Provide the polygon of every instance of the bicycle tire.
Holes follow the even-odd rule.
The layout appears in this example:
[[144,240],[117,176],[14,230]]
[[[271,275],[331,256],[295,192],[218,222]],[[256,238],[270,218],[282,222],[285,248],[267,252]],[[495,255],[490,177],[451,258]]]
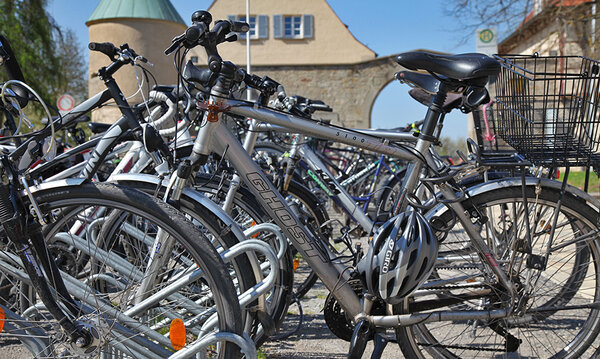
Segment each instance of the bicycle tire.
[[[86,252],[90,259],[83,270],[75,277],[62,272],[70,294],[83,304],[75,319],[77,324],[85,328],[94,328],[97,340],[87,353],[78,352],[74,346],[57,339],[56,323],[36,302],[29,302],[29,308],[17,314],[27,316],[36,327],[27,328],[28,332],[48,333],[53,348],[49,357],[59,354],[65,357],[85,355],[114,355],[116,350],[121,354],[135,357],[164,355],[173,351],[163,335],[168,328],[169,318],[176,317],[190,321],[203,303],[209,315],[213,309],[218,315],[217,323],[219,329],[241,335],[242,331],[241,312],[233,284],[222,260],[203,233],[175,209],[138,191],[110,184],[83,184],[85,185],[51,188],[35,192],[34,197],[45,213],[52,213],[53,222],[43,227],[44,234],[50,239],[60,237],[62,242]],[[152,287],[153,293],[162,288],[187,271],[197,273],[199,279],[191,279],[172,294],[156,302],[148,310],[141,313],[127,315],[131,321],[122,315],[135,303],[133,292],[142,279],[145,262],[135,262],[133,257],[125,264],[112,253],[101,251],[91,239],[92,233],[102,233],[104,222],[97,216],[116,212],[125,213],[135,226],[128,228],[125,221],[112,228],[122,230],[112,233],[119,242],[125,237],[149,241],[158,228],[173,240],[173,246],[164,269]],[[240,354],[239,348],[230,343],[210,347],[210,355],[222,358],[238,358]],[[2,264],[17,266],[17,262],[8,260],[11,253],[5,249],[2,253]],[[89,267],[92,261],[101,266],[101,270],[91,271]],[[186,330],[193,331],[199,329],[199,325],[190,325]],[[91,223],[97,223],[99,231],[92,231]],[[46,357],[45,353],[37,352],[35,357]],[[203,299],[202,303],[194,303],[196,298]],[[164,337],[163,341],[156,341],[157,337]],[[83,231],[71,232],[76,227]]]
[[[194,222],[210,231],[213,237],[219,236],[219,245],[228,248],[237,243],[238,239],[215,214],[201,203],[183,193],[178,203],[172,203],[189,216],[194,217]],[[293,273],[291,251],[288,250],[280,262],[280,273],[273,289],[267,299],[266,313],[273,319],[275,327],[279,327],[286,315],[293,279]],[[240,188],[236,194],[233,203],[232,218],[243,230],[259,223],[268,222],[268,218],[251,194],[245,188]],[[229,188],[228,184],[221,186],[217,180],[206,174],[198,174],[195,181],[200,185],[194,186],[195,190],[217,203],[221,202],[223,193],[219,188]],[[240,292],[252,287],[258,281],[252,269],[251,261],[247,255],[236,256],[235,264],[237,276],[243,279],[244,284],[240,288]],[[149,194],[156,194],[160,196],[164,193],[164,188],[157,190],[156,185],[148,182],[118,179],[118,182]],[[248,323],[246,329],[258,347],[269,337],[263,332],[257,332],[258,318],[254,318],[254,323]],[[268,241],[278,251],[276,239],[269,236],[260,235],[256,238]],[[257,303],[255,302],[248,306],[250,308],[255,307]]]
[[[593,357],[600,346],[598,335],[600,331],[600,311],[587,307],[568,309],[560,306],[588,305],[600,299],[600,241],[597,235],[598,212],[568,192],[562,198],[562,203],[552,246],[553,250],[543,271],[514,266],[512,273],[517,289],[525,288],[526,277],[522,271],[528,271],[537,278],[530,293],[519,293],[519,299],[524,306],[523,314],[499,320],[460,321],[431,323],[396,328],[396,334],[400,346],[406,358],[462,358],[504,355],[524,357],[563,358]],[[451,225],[450,235],[441,242],[439,259],[455,252],[454,260],[436,264],[431,280],[467,277],[471,283],[483,283],[482,288],[489,288],[489,297],[462,301],[442,309],[458,309],[501,308],[506,305],[500,289],[485,281],[473,250],[468,248],[468,239],[454,220],[450,211],[443,209],[438,213],[430,213],[438,227],[443,223]],[[506,253],[497,257],[499,263],[503,263],[513,255],[519,258],[508,240],[518,235],[521,239],[524,222],[521,185],[479,193],[463,201],[467,213],[486,213],[489,218],[480,222],[473,218],[483,234],[494,234],[498,253]],[[532,237],[532,254],[542,253],[552,228],[551,215],[556,209],[556,201],[560,193],[558,189],[545,188],[537,195],[535,186],[527,186],[526,191]],[[460,292],[454,284],[469,285],[466,280],[445,286],[431,299],[440,301],[459,297]],[[395,313],[407,313],[407,308],[416,306],[418,297],[414,296],[395,308]],[[589,240],[573,240],[579,234],[592,236]],[[425,289],[419,298],[428,298]]]
[[[307,222],[315,231],[319,231],[322,225],[329,220],[329,215],[317,197],[305,186],[295,181],[291,181],[286,194],[284,196],[288,202],[297,202],[301,207],[301,212]],[[294,291],[298,299],[303,298],[317,282],[318,278],[317,274],[296,254],[294,258],[300,262],[297,266],[296,273],[305,272],[305,278],[295,282]],[[329,240],[330,234],[322,235]]]

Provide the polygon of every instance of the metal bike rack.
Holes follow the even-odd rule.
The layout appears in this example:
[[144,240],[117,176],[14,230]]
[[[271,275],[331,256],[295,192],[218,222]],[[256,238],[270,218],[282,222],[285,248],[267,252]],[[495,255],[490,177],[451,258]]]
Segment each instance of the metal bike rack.
[[170,356],[169,359],[179,359],[195,357],[198,358],[203,358],[207,357],[199,352],[201,350],[209,345],[218,343],[220,341],[226,341],[231,342],[239,346],[241,351],[245,356],[246,358],[253,359],[257,358],[257,353],[255,345],[251,338],[245,333],[243,337],[234,333],[224,332],[218,332],[206,335],[202,339]]
[[[279,242],[279,250],[277,256],[271,246],[261,240],[251,239],[244,241],[221,253],[225,262],[229,262],[239,255],[249,252],[259,251],[269,261],[260,265],[262,271],[270,267],[269,275],[265,279],[243,293],[239,297],[240,305],[244,307],[271,289],[275,283],[279,269],[279,259],[283,257],[287,248],[287,240],[278,227],[272,224],[260,224],[248,230],[244,233],[248,238],[260,232],[269,232],[275,235]],[[191,307],[190,312],[197,314],[193,321],[188,324],[193,325],[195,320],[204,319],[211,315],[199,332],[202,339],[193,343],[176,353],[173,357],[182,358],[193,356],[202,348],[220,341],[228,341],[236,344],[247,357],[252,358],[256,357],[256,350],[253,342],[249,337],[245,338],[233,333],[223,332],[207,333],[215,327],[217,316],[210,311],[199,313],[194,312],[193,307],[197,303],[190,300]],[[139,303],[134,307],[124,313],[116,312],[107,304],[103,309],[114,321],[122,323],[126,326],[133,325],[137,327],[141,324],[132,317],[151,302],[155,303],[163,298],[178,297],[177,289],[202,273],[197,269],[182,274],[174,281],[154,295]],[[97,247],[81,237],[66,233],[59,233],[55,236],[60,240],[66,240],[76,248],[84,253],[93,254],[97,259],[109,261],[114,268],[118,268],[129,276],[136,277],[143,275],[124,259],[113,255]],[[78,281],[67,274],[63,273],[68,290],[85,303],[84,295],[90,288],[85,284]],[[168,345],[167,337],[160,335],[152,335],[150,328],[145,329],[150,339],[164,345]],[[113,347],[117,350],[126,353],[131,345],[135,345],[131,340],[120,344]],[[11,267],[9,271],[26,281],[26,275],[17,268]],[[24,344],[35,350],[44,344],[39,340]],[[19,266],[19,258],[4,258],[10,260]],[[149,357],[156,357],[156,352],[144,354]],[[145,339],[137,345],[150,344]],[[127,331],[126,327],[119,325],[121,331]],[[15,328],[16,333],[20,333],[19,328]]]

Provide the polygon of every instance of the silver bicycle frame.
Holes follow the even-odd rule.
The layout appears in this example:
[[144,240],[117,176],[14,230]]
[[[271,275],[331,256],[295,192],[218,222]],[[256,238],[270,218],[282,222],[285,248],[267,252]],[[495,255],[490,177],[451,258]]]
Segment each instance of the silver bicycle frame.
[[[194,148],[196,153],[209,153],[211,149],[218,153],[223,153],[255,196],[275,222],[281,228],[331,292],[339,301],[349,315],[356,320],[365,316],[361,302],[358,297],[346,281],[349,277],[348,268],[340,262],[336,261],[330,251],[302,224],[283,198],[239,142],[221,119],[216,123],[207,123],[202,127]],[[411,193],[415,190],[422,165],[424,160],[433,165],[433,161],[427,150],[431,142],[418,139],[414,149],[410,150],[399,147],[387,140],[341,128],[332,127],[327,124],[304,119],[230,99],[226,100],[210,96],[212,102],[222,102],[222,106],[229,107],[229,113],[291,129],[291,131],[331,140],[405,160],[410,163],[401,193]],[[513,289],[506,275],[498,265],[487,245],[463,211],[460,203],[454,203],[453,207],[457,212],[457,217],[466,228],[480,256],[511,294]],[[458,198],[451,189],[441,186],[442,192],[447,200],[454,201]],[[209,139],[212,143],[204,142]]]

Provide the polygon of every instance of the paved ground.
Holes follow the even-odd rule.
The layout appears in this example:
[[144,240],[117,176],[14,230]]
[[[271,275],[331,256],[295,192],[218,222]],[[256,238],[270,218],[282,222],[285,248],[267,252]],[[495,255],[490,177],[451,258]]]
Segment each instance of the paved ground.
[[33,357],[27,349],[16,341],[12,340],[8,341],[0,340],[0,358],[5,359],[29,359]]
[[[346,358],[348,351],[349,343],[337,338],[328,328],[323,318],[322,310],[328,291],[319,280],[315,287],[301,301],[304,313],[304,323],[297,333],[284,340],[273,341],[265,343],[260,349],[266,358],[276,358],[280,359],[287,358]],[[387,359],[403,357],[397,343],[388,343],[382,358]],[[298,322],[298,308],[294,306],[288,311],[295,314],[289,315],[283,330],[294,328]],[[370,342],[362,358],[370,358],[373,347]]]

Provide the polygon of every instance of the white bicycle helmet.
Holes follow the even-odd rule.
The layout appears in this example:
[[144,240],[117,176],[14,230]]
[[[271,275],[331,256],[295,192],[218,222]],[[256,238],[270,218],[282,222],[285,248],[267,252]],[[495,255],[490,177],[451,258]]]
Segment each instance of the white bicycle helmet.
[[427,279],[431,272],[437,257],[439,244],[426,219],[419,213],[415,211],[407,211],[396,216],[385,223],[378,231],[371,242],[366,256],[361,259],[357,266],[360,277],[369,292],[381,298],[389,304],[397,304],[405,297],[409,295]]

